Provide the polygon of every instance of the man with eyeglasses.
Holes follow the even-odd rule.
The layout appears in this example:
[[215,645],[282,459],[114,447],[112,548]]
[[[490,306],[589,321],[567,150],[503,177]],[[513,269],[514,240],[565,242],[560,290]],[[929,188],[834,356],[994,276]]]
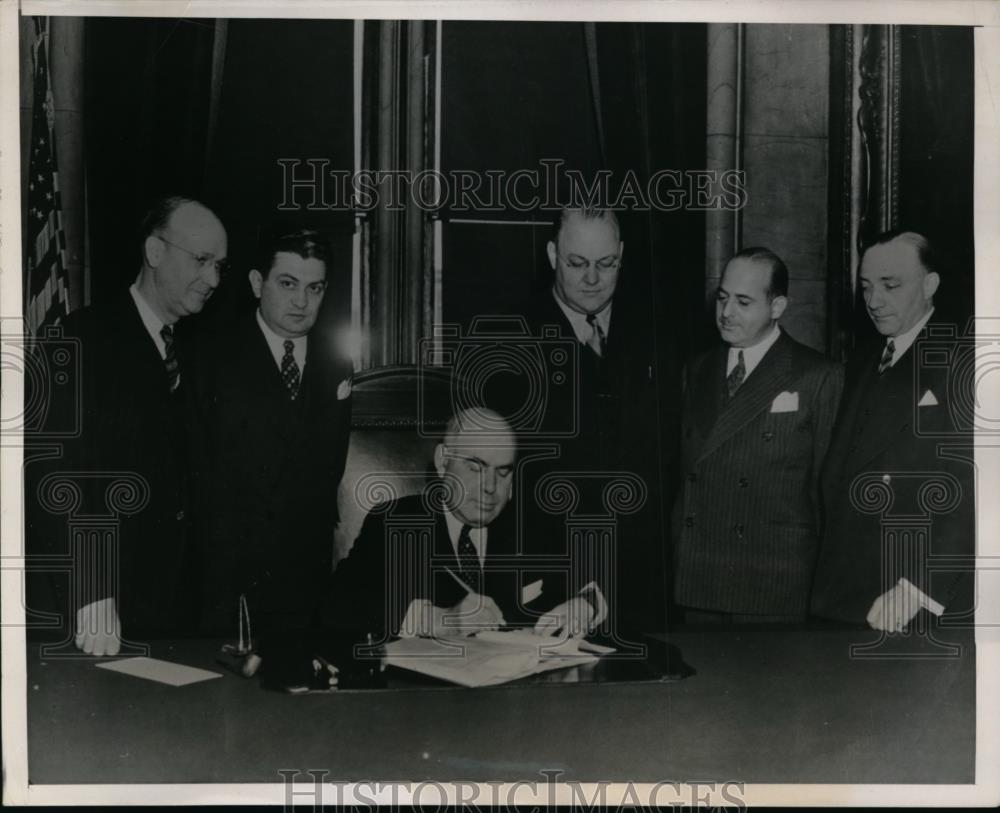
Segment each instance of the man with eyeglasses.
[[[132,643],[189,631],[195,614],[195,597],[192,590],[189,401],[194,365],[186,319],[201,310],[218,284],[227,256],[227,232],[218,218],[207,206],[190,198],[170,196],[156,200],[141,223],[139,271],[133,284],[107,300],[73,313],[65,322],[65,334],[79,341],[82,359],[80,389],[80,436],[66,444],[64,457],[50,464],[78,484],[81,500],[74,513],[112,519],[117,525],[117,550],[108,537],[91,533],[74,563],[75,573],[55,585],[60,612],[68,612],[76,647],[90,655],[116,655],[124,638]],[[39,508],[29,516],[29,532],[41,535],[50,553],[66,553],[70,541],[65,517],[49,515]],[[73,584],[72,600],[63,591]],[[120,488],[111,484],[119,476]]]
[[[569,375],[570,385],[546,387],[543,424],[532,434],[540,441],[558,444],[558,458],[526,464],[524,493],[525,533],[558,541],[561,522],[536,501],[536,486],[546,474],[571,473],[582,495],[578,513],[608,514],[604,486],[618,473],[634,473],[643,479],[646,497],[637,513],[617,516],[618,585],[609,587],[607,597],[621,626],[639,632],[661,631],[665,626],[667,578],[658,500],[661,492],[660,421],[670,407],[657,408],[658,366],[649,311],[622,296],[624,249],[616,211],[587,205],[561,209],[545,251],[553,274],[551,287],[539,293],[522,309],[546,359],[553,327],[561,341],[576,340],[578,365],[574,371],[547,370],[549,377],[558,372]],[[501,398],[495,403],[513,413]]]
[[532,549],[519,549],[514,534],[513,512],[505,511],[512,496],[516,458],[516,438],[507,421],[497,413],[478,406],[460,411],[450,420],[433,456],[437,478],[422,493],[373,506],[348,557],[338,564],[329,598],[328,625],[374,635],[461,635],[513,626],[532,628],[538,635],[583,635],[595,628],[606,616],[607,608],[598,583],[576,584],[585,568],[565,566],[561,572],[543,573],[530,567]]
[[843,385],[843,371],[838,364],[796,341],[777,324],[788,304],[788,269],[778,256],[764,247],[744,248],[727,263],[716,293],[716,325],[722,342],[690,363],[686,373],[682,434],[683,479],[674,512],[675,599],[690,623],[732,624],[748,623],[795,624],[805,621],[821,526],[819,479]]
[[316,230],[282,228],[264,231],[248,281],[257,305],[227,319],[200,348],[201,362],[195,390],[203,463],[196,478],[204,608],[201,632],[232,638],[243,674],[254,674],[274,642],[303,632],[314,619],[322,589],[331,573],[338,487],[345,467],[351,419],[351,364],[319,318],[331,274],[332,254],[328,239]]

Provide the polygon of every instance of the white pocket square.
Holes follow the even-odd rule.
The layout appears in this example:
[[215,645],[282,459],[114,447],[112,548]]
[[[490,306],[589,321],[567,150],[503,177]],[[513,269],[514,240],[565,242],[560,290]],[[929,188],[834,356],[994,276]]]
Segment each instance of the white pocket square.
[[532,602],[542,594],[543,579],[539,579],[522,587],[521,603],[526,604]]
[[779,394],[772,403],[770,411],[772,413],[791,412],[798,411],[799,407],[799,396],[798,392],[790,392],[786,391]]
[[919,407],[939,405],[940,404],[931,390],[927,390],[918,403]]
[[337,400],[344,400],[350,396],[352,391],[352,378],[347,378],[340,382],[337,389]]

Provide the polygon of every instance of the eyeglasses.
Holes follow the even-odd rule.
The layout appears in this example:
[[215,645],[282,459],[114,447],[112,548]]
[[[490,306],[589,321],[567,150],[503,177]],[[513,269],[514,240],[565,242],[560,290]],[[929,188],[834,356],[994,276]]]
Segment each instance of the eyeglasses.
[[231,266],[227,259],[216,260],[213,254],[201,254],[193,252],[185,247],[171,241],[160,235],[154,235],[161,241],[187,254],[193,258],[198,265],[200,270],[205,271],[209,266],[213,266],[216,271],[220,276],[224,276]]
[[621,261],[621,257],[616,255],[608,256],[594,261],[575,255],[568,257],[562,254],[558,254],[559,259],[567,266],[574,270],[589,270],[592,265],[599,271],[611,271],[618,268]]

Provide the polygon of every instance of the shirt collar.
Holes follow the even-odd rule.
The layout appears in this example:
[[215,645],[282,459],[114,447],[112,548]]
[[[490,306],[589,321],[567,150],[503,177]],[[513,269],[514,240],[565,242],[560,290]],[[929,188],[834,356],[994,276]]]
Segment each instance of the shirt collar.
[[285,341],[293,341],[293,356],[298,366],[301,375],[306,363],[307,336],[303,336],[292,339],[287,339],[276,334],[265,322],[258,307],[256,314],[256,320],[270,349],[276,364],[280,370],[285,351]]
[[[561,299],[553,286],[552,295],[556,302],[569,321],[577,340],[582,343],[587,343],[591,338],[593,331],[587,320],[587,315],[573,309]],[[608,303],[601,311],[595,314],[597,323],[607,337],[609,330],[612,306],[612,302],[610,299]]]
[[[458,542],[462,527],[467,524],[448,511],[444,514],[453,551],[458,555]],[[481,566],[484,562],[486,552],[487,532],[487,527],[470,527],[470,538],[477,552]]]
[[730,347],[727,364],[727,377],[738,362],[738,354],[742,350],[744,358],[745,372],[744,378],[749,376],[780,336],[781,331],[776,322],[769,335],[764,339],[753,346],[742,348]]
[[166,354],[166,349],[164,341],[161,335],[161,331],[165,324],[155,313],[138,290],[138,284],[134,282],[129,288],[129,292],[135,304],[144,327],[154,342],[161,357],[165,360]]
[[906,352],[916,339],[918,335],[932,316],[934,309],[933,306],[916,325],[906,332],[895,337],[887,337],[892,339],[894,346],[894,353],[890,365],[893,367]]

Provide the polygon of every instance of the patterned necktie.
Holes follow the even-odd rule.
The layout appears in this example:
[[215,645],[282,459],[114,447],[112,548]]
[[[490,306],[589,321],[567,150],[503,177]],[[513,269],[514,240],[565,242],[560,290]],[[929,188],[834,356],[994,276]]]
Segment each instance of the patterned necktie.
[[603,330],[597,319],[596,314],[592,313],[586,315],[586,321],[593,331],[587,342],[588,346],[596,353],[598,357],[603,357],[606,347],[606,338]]
[[284,347],[285,353],[281,362],[281,373],[282,379],[289,393],[291,400],[295,400],[298,394],[300,385],[300,373],[299,368],[293,354],[294,344],[292,340],[284,340]]
[[894,356],[895,349],[894,340],[890,337],[887,342],[879,363],[878,370],[878,374],[881,375],[890,367]]
[[743,351],[739,349],[737,363],[727,377],[727,397],[731,399],[745,380],[746,372]]
[[460,568],[460,577],[475,593],[480,593],[481,567],[479,556],[472,542],[470,532],[470,525],[463,525],[458,541],[458,557]]
[[180,373],[174,345],[174,329],[172,325],[165,325],[161,328],[160,335],[164,342],[164,360],[170,393],[175,392],[179,385]]

